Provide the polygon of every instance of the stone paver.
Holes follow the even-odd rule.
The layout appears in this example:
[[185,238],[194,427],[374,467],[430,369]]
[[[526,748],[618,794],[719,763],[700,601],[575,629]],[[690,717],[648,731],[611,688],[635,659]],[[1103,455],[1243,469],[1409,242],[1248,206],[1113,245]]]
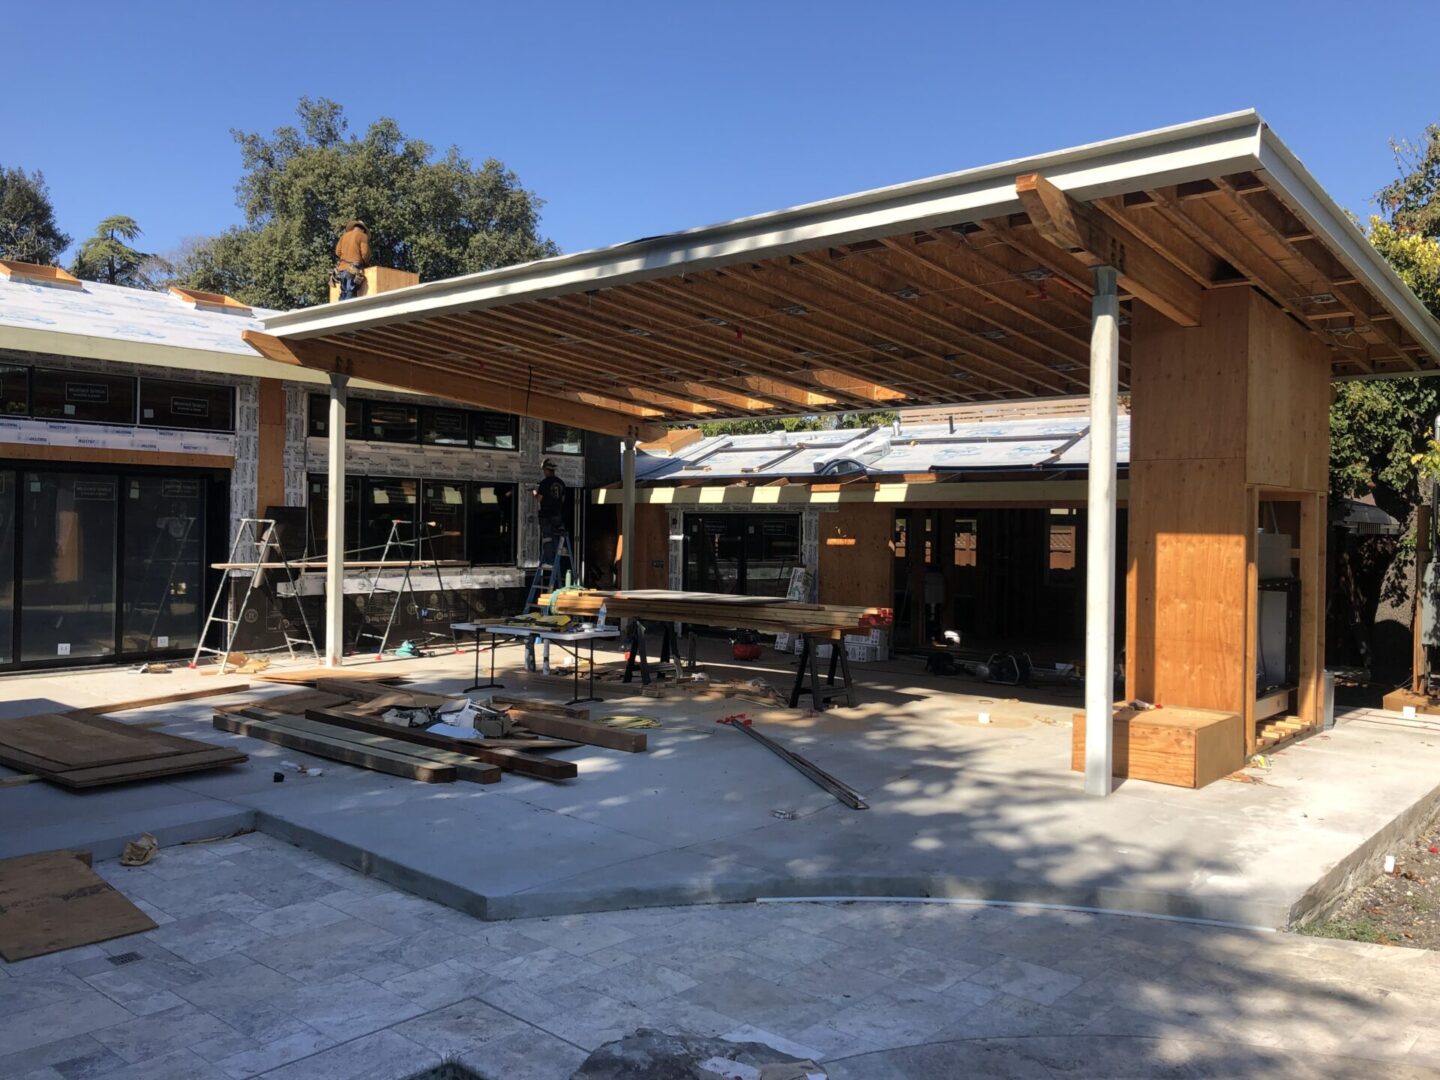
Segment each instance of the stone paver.
[[[564,1080],[595,1048],[640,1027],[763,1044],[825,1062],[835,1080],[934,1080],[968,1074],[1003,1077],[1440,1076],[1440,954],[1139,919],[1027,908],[886,904],[764,904],[641,910],[504,923],[482,922],[377,883],[270,837],[254,834],[215,844],[167,849],[147,868],[97,867],[123,891],[139,893],[168,920],[150,933],[0,967],[0,1076],[31,1080],[157,1078],[404,1078],[451,1059],[495,1080]],[[117,966],[109,958],[133,951],[142,959]]]

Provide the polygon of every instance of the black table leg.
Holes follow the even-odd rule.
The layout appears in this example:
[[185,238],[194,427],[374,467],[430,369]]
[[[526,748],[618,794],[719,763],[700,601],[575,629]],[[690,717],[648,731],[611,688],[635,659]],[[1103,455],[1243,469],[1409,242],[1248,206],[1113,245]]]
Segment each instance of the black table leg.
[[479,650],[481,642],[481,629],[477,627],[476,632],[475,684],[466,690],[497,688],[503,688],[503,685],[495,680],[496,667],[495,656],[496,652],[497,636],[494,632],[491,633],[490,662],[490,681],[484,685],[478,682],[479,662]]

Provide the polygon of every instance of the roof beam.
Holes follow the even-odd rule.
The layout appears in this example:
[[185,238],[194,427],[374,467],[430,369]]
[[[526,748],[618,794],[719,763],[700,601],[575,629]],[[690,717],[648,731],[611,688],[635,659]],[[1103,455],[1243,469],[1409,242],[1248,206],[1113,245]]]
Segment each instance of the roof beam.
[[1196,283],[1122,224],[1109,219],[1088,204],[1079,203],[1038,173],[1029,173],[1016,178],[1015,189],[1033,225],[1050,243],[1069,251],[1089,266],[1106,265],[1115,267],[1122,287],[1180,326],[1198,326],[1200,321],[1201,289]]
[[258,353],[278,362],[342,375],[473,405],[482,408],[574,426],[597,433],[645,440],[661,437],[665,431],[664,425],[609,409],[592,407],[570,400],[501,384],[450,371],[440,371],[415,362],[403,363],[380,355],[330,343],[313,343],[302,340],[283,339],[248,329],[241,336]]

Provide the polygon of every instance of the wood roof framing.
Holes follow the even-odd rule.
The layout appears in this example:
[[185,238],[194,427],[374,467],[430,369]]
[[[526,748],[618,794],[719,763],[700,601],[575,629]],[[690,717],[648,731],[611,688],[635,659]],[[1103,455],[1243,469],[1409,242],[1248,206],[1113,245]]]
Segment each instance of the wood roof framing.
[[[266,319],[282,339],[324,346],[299,350],[327,370],[353,348],[370,371],[375,357],[393,359],[413,385],[413,368],[465,380],[468,394],[490,385],[513,403],[542,385],[550,398],[611,411],[605,425],[743,415],[854,411],[890,404],[917,406],[1083,394],[1088,378],[1091,266],[1110,260],[1121,270],[1122,300],[1146,302],[1182,325],[1194,323],[1203,290],[1254,286],[1332,347],[1334,378],[1440,372],[1440,327],[1257,115],[1242,113],[713,226],[425,285]],[[1128,355],[1128,332],[1122,328],[1122,381]]]

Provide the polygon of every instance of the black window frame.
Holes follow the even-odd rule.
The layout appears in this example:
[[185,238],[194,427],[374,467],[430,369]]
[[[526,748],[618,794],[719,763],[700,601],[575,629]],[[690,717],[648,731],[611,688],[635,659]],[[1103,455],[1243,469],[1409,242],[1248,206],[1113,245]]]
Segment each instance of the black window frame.
[[[558,454],[564,456],[583,456],[585,452],[586,433],[584,429],[571,425],[542,421],[541,444],[542,454]],[[552,441],[550,434],[552,428],[563,429],[568,433],[572,433],[578,436],[577,444],[579,448],[572,450],[555,448],[561,445],[561,441]]]
[[[30,417],[53,422],[100,424],[115,426],[138,426],[138,404],[139,398],[138,377],[134,376],[84,370],[70,370],[58,368],[32,367],[28,383]],[[40,376],[55,376],[61,379],[73,379],[78,382],[82,377],[94,383],[109,382],[122,385],[128,384],[130,399],[128,420],[115,417],[92,417],[64,414],[63,409],[64,404],[85,404],[61,401],[62,412],[41,414],[36,411],[37,386]],[[62,394],[62,398],[69,398],[68,387]],[[110,404],[107,393],[106,405]]]
[[[421,445],[455,449],[467,449],[473,447],[473,440],[471,432],[470,410],[454,407],[426,405],[419,408],[419,432]],[[439,413],[451,413],[458,417],[464,433],[462,442],[446,442],[430,435],[431,420]]]
[[[235,387],[227,384],[187,381],[148,376],[139,376],[136,395],[137,426],[141,427],[221,433],[234,433],[236,429],[236,402]],[[179,390],[220,392],[226,400],[227,413],[224,426],[176,422],[173,417],[167,422],[145,419],[147,386],[162,385]]]
[[[518,453],[520,446],[520,432],[519,417],[512,414],[490,410],[469,410],[471,448],[504,453]],[[510,439],[511,446],[498,445],[484,441],[481,433],[486,422],[493,423],[497,418],[508,422],[508,435],[499,437]]]

